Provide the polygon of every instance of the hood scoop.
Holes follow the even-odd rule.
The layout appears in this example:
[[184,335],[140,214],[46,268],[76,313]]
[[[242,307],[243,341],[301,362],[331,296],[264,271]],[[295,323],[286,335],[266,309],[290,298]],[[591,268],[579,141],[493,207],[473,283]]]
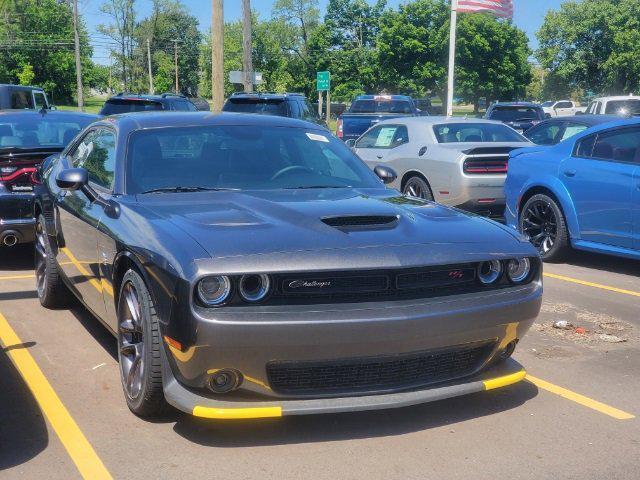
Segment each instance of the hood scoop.
[[327,225],[345,231],[351,231],[374,230],[396,228],[400,217],[397,215],[348,215],[346,216],[331,216],[321,218],[321,221]]

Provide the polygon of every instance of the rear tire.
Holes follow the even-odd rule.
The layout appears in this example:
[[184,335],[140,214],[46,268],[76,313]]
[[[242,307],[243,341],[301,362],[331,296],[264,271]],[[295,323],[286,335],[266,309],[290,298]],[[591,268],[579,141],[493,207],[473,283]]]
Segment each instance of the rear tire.
[[546,194],[536,194],[527,201],[520,212],[519,229],[532,243],[538,250],[543,260],[549,262],[559,262],[566,258],[571,249],[569,235],[563,212],[555,200]]
[[36,286],[39,301],[43,307],[51,309],[59,309],[69,306],[72,300],[72,294],[61,278],[61,273],[51,246],[49,237],[46,231],[44,215],[40,214],[36,220],[35,260]]
[[426,200],[433,201],[434,197],[430,187],[426,181],[422,178],[418,176],[412,176],[405,182],[402,193],[409,196],[416,198],[420,198]]
[[135,414],[142,417],[160,417],[166,415],[171,409],[164,396],[162,377],[160,327],[155,307],[143,279],[135,270],[131,269],[123,275],[118,301],[118,354],[123,392],[129,409]]

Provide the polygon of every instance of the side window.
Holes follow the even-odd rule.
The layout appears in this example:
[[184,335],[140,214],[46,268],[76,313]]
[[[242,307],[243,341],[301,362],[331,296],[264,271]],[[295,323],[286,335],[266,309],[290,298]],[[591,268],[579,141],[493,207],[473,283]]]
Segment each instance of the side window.
[[288,103],[290,110],[290,117],[293,118],[301,118],[301,114],[299,105],[297,101],[290,101],[286,103]]
[[546,124],[538,127],[534,127],[531,132],[527,132],[526,136],[534,143],[538,145],[551,145],[555,144],[555,140],[561,128],[560,124]]
[[566,102],[559,102],[558,103],[555,108],[562,109],[568,108],[572,108],[572,104],[570,102]]
[[36,110],[40,110],[47,107],[46,97],[45,97],[44,93],[36,91],[33,91],[33,99]]
[[402,125],[382,125],[376,127],[365,134],[356,144],[356,148],[372,148],[391,149],[409,142],[407,127]]
[[635,162],[640,163],[640,128],[624,128],[599,134],[593,148],[593,158],[626,162]]
[[580,140],[577,145],[573,156],[584,158],[591,158],[592,156],[594,144],[596,139],[596,135],[590,135]]
[[82,140],[76,147],[69,157],[74,168],[83,168],[86,160],[93,148],[93,140],[96,134],[96,130],[91,130],[86,134]]
[[565,130],[560,141],[564,141],[566,139],[578,134],[587,129],[586,125],[575,124],[567,123],[566,126]]
[[112,189],[113,185],[115,165],[115,134],[108,129],[97,130],[92,140],[92,148],[85,160],[84,165],[88,172],[89,181],[105,189]]
[[598,114],[602,113],[601,111],[602,103],[600,102],[596,102],[593,113]]
[[301,113],[301,117],[305,120],[313,122],[317,120],[317,114],[307,100],[299,102]]
[[15,90],[11,92],[11,109],[34,109],[33,98],[30,91],[24,90]]

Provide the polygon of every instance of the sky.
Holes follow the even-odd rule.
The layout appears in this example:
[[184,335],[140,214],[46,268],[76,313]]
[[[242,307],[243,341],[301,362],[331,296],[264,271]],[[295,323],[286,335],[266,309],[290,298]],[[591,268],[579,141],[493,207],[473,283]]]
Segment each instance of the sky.
[[[531,47],[535,49],[537,45],[535,33],[542,24],[546,12],[550,9],[558,9],[563,0],[513,0],[514,6],[514,23],[528,34]],[[97,25],[106,22],[99,10],[102,0],[80,0],[80,11],[83,15],[91,34],[95,34]],[[182,0],[189,11],[198,18],[200,27],[203,32],[208,31],[211,20],[211,0]],[[224,0],[225,20],[230,21],[241,18],[241,0]],[[252,10],[258,12],[262,18],[270,17],[274,0],[251,0]],[[151,0],[136,0],[136,8],[139,18],[143,18],[150,13]],[[94,45],[94,59],[99,63],[108,64],[107,53],[100,45]],[[395,7],[407,0],[388,0],[388,6]],[[329,0],[319,0],[322,15]],[[368,0],[371,4],[375,0]]]

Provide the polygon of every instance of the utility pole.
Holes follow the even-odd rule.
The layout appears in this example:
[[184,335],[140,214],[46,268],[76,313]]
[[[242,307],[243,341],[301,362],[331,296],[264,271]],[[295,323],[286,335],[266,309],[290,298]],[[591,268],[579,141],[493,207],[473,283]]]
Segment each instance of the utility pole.
[[252,54],[252,36],[251,13],[250,0],[242,0],[243,10],[243,59],[244,81],[244,86],[245,92],[253,92],[253,77]]
[[149,92],[152,96],[155,92],[154,91],[153,81],[152,68],[151,58],[150,41],[147,37],[147,49],[148,65],[149,87]]
[[175,93],[178,94],[179,92],[179,83],[178,76],[179,78],[178,65],[178,39],[174,39],[174,53],[175,75]]
[[212,110],[219,113],[222,109],[224,101],[224,78],[223,49],[224,29],[223,6],[223,0],[212,0],[212,19],[211,34],[212,56]]
[[75,54],[76,73],[77,89],[77,98],[78,108],[84,112],[83,86],[81,61],[80,52],[80,46],[78,28],[78,0],[73,0],[73,22],[74,32]]

